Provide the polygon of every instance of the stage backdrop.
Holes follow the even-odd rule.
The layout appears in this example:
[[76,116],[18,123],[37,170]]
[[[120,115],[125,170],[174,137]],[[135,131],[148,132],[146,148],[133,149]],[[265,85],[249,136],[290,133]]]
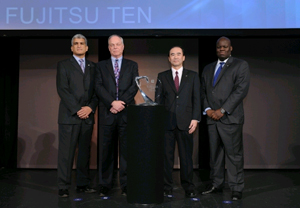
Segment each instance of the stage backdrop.
[[[58,140],[58,107],[60,99],[56,90],[56,70],[57,62],[71,57],[71,38],[69,39],[25,39],[21,40],[20,55],[19,102],[18,137],[18,161],[17,166],[20,168],[57,168]],[[94,62],[98,62],[98,41],[94,39],[88,40],[89,50],[89,54],[88,58]],[[92,151],[91,164],[95,167],[97,155],[97,132],[94,131],[92,139],[91,150]]]
[[[245,37],[243,38],[231,38],[233,47],[232,55],[249,62],[251,74],[251,83],[248,95],[244,101],[245,109],[244,142],[245,168],[276,168],[280,169],[300,168],[300,120],[300,42],[298,38],[273,38]],[[55,79],[57,61],[70,57],[70,39],[21,39],[19,106],[19,117],[18,168],[56,168],[58,136],[57,131],[57,117],[59,98],[56,92]],[[149,76],[149,83],[142,82],[142,87],[150,97],[154,99],[154,89],[157,73],[169,68],[167,57],[169,49],[174,45],[182,45],[186,50],[186,60],[185,67],[197,71],[199,62],[201,73],[203,63],[208,63],[215,60],[215,42],[218,37],[207,37],[191,38],[187,37],[182,39],[164,38],[151,39],[147,38],[125,38],[125,56],[138,62],[140,75]],[[90,40],[89,58],[96,62],[102,51],[107,51],[107,47],[97,48],[97,40]],[[92,143],[92,150],[91,167],[96,169],[96,132],[94,132]],[[204,133],[200,132],[199,136],[195,134],[194,167],[197,167],[198,137],[202,140],[208,138],[203,138]],[[135,97],[137,103],[143,102],[139,94]],[[177,158],[175,167],[178,167],[178,156]]]
[[[19,104],[18,149],[18,168],[57,168],[58,137],[58,127],[57,120],[59,100],[56,90],[56,65],[58,61],[68,58],[71,56],[69,39],[21,39],[20,71]],[[125,57],[136,61],[139,65],[139,72],[140,76],[149,76],[149,84],[145,80],[141,80],[141,87],[148,96],[154,100],[155,87],[157,75],[160,72],[170,68],[168,60],[168,53],[171,47],[179,45],[186,49],[186,56],[185,67],[198,72],[198,38],[180,39],[145,39],[127,38],[125,41]],[[94,62],[98,62],[98,52],[108,51],[107,46],[98,50],[98,41],[94,39],[88,39],[89,51],[88,58]],[[92,139],[91,158],[91,168],[97,168],[97,116]],[[194,167],[198,168],[198,130],[194,135]],[[135,97],[136,105],[144,102],[139,91]],[[178,153],[176,150],[176,158],[174,167],[179,169]],[[99,58],[104,57],[100,53]],[[107,42],[107,38],[105,38],[105,45]]]

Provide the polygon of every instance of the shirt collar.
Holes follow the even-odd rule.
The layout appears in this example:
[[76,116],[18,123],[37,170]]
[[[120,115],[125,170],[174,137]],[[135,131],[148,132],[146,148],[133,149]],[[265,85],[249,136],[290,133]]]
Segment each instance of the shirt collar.
[[219,65],[221,61],[222,62],[226,63],[231,56],[228,57],[228,58],[222,61],[218,59],[217,65]]
[[75,55],[72,56],[75,58],[78,63],[79,63],[79,60],[82,59],[83,59],[83,63],[85,63],[85,57],[81,58],[80,58]]
[[181,77],[183,71],[183,67],[182,67],[177,70],[173,69],[175,68],[171,68],[173,77],[177,76],[176,75],[176,71],[178,72],[178,76]]
[[115,64],[116,59],[118,59],[118,66],[120,70],[121,68],[123,56],[119,57],[120,58],[116,58],[112,56],[111,55],[112,66],[116,65]]
[[122,61],[123,56],[122,56],[118,58],[116,58],[112,56],[111,55],[111,59],[114,63],[116,59],[118,59],[118,61]]

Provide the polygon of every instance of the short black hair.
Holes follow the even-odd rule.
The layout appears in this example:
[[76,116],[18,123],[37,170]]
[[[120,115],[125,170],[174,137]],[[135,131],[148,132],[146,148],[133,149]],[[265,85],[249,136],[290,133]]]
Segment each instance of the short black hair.
[[184,57],[185,54],[184,49],[180,46],[173,46],[169,51],[168,56],[169,58],[170,54],[171,49],[172,49],[176,47],[180,48],[182,51]]
[[225,39],[229,41],[231,47],[231,41],[228,37],[224,36],[222,36],[217,40],[216,45],[217,45],[220,40],[221,39]]

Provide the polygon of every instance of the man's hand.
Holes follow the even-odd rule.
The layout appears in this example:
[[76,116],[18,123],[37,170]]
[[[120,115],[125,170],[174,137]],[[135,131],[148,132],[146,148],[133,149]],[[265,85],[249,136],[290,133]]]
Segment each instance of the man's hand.
[[118,100],[116,100],[111,103],[112,109],[111,107],[110,112],[115,113],[122,112],[120,111],[124,110],[125,106],[125,102]]
[[92,111],[92,109],[88,106],[83,106],[77,113],[78,117],[82,119],[86,119],[90,116],[89,115]]
[[216,109],[212,115],[212,119],[217,120],[218,120],[224,116],[224,115],[225,114],[221,113],[221,109],[217,109],[217,111]]
[[211,117],[212,119],[213,114],[215,111],[211,109],[210,109],[206,111],[207,116]]
[[111,113],[116,114],[119,112],[114,108],[112,107],[111,106],[110,111]]
[[189,126],[189,134],[191,134],[196,130],[198,123],[198,121],[196,120],[192,120]]

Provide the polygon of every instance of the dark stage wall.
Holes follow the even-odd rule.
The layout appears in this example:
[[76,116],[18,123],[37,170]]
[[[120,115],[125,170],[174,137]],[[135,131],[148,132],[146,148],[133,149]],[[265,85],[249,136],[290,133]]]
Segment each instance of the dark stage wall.
[[[230,36],[233,47],[232,55],[245,60],[249,62],[251,73],[251,83],[249,93],[245,100],[244,150],[245,156],[245,168],[281,169],[300,168],[300,142],[299,138],[300,130],[300,72],[300,42],[298,38],[290,37],[246,37]],[[59,98],[56,92],[55,79],[57,61],[61,60],[70,56],[70,38],[56,38],[20,38],[20,61],[18,132],[18,149],[17,166],[23,168],[56,168],[57,146],[58,142],[57,131],[57,114]],[[149,83],[142,83],[142,88],[153,98],[157,73],[169,68],[167,59],[168,51],[173,45],[180,45],[185,48],[186,56],[185,67],[197,71],[201,74],[203,67],[216,59],[215,50],[215,42],[219,36],[199,36],[197,37],[156,38],[150,37],[124,37],[125,43],[125,57],[137,61],[139,65],[140,75],[146,75],[150,77]],[[198,133],[194,136],[195,145],[194,154],[194,167],[207,168],[209,158],[207,136],[205,126],[205,122],[201,122]],[[107,37],[93,38],[89,39],[89,58],[95,62],[109,57],[107,46]],[[96,133],[93,134],[92,152],[96,150]],[[92,155],[92,168],[96,168],[96,157]],[[136,103],[143,102],[137,94]]]

